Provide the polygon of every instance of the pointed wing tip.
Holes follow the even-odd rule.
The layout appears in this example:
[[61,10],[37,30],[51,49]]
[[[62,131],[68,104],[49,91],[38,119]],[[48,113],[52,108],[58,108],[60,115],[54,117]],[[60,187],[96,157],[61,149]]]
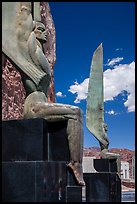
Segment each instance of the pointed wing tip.
[[103,51],[102,42],[96,49],[94,52],[93,56],[94,56],[98,53],[103,53]]
[[98,46],[97,50],[98,49],[102,49],[103,48],[102,43]]

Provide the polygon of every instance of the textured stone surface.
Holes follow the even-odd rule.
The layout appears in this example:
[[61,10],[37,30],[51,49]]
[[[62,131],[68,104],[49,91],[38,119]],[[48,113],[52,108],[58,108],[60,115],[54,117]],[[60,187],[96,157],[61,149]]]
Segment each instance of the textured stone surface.
[[[26,93],[22,82],[20,73],[19,72],[13,64],[8,60],[4,54],[2,54],[2,71],[3,69],[2,78],[2,120],[22,119],[23,115],[22,116],[23,109]],[[47,38],[47,42],[44,47],[45,54],[50,64],[52,71],[52,75],[50,87],[48,95],[49,95],[48,100],[50,102],[55,102],[54,80],[54,65],[56,60],[55,35],[55,29],[51,13],[50,12],[50,8],[48,3],[46,2],[41,2],[41,12],[42,22],[45,24],[48,35]]]
[[3,68],[2,79],[2,120],[21,119],[22,117],[23,106],[25,99],[25,95],[26,95],[25,91],[21,78],[20,74],[16,69],[4,55],[2,55],[2,59],[3,65],[2,63]]

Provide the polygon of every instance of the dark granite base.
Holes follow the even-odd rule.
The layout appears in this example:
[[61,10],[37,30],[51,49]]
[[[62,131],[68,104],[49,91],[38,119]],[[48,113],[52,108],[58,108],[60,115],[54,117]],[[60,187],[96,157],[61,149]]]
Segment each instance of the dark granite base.
[[73,183],[74,183],[73,179],[73,175],[69,172],[66,166],[66,162],[58,162],[28,161],[18,161],[14,162],[2,162],[2,201],[5,202],[82,202],[82,187],[78,186],[77,184],[73,186],[67,184],[68,179],[68,175],[70,176]]
[[66,198],[66,163],[64,162],[44,162],[40,161],[34,162],[27,161],[29,162],[20,161],[22,162],[3,162],[2,165],[2,198],[3,202],[65,202]]
[[46,120],[37,118],[35,119],[18,120],[4,121],[2,123],[2,161],[37,161],[41,160],[48,161],[68,161],[70,160],[69,153],[69,149],[66,131],[67,123],[67,119],[66,121],[52,122],[46,122]]
[[86,185],[86,202],[121,202],[121,182],[118,175],[115,173],[84,173],[84,178]]
[[[2,196],[3,202],[82,202],[82,187],[78,186],[77,182],[71,170],[66,167],[66,163],[70,160],[68,143],[66,131],[67,121],[51,122],[47,122],[43,119],[30,119],[26,120],[22,120],[2,121],[2,126]],[[121,181],[117,175],[116,162],[115,160],[103,159],[94,159],[94,168],[100,173],[84,173],[84,178],[86,185],[86,202],[121,202]]]
[[55,122],[47,122],[45,119],[35,119],[2,121],[2,167],[2,196],[3,202],[70,202],[71,200],[74,202],[78,202],[82,200],[82,196],[81,187],[79,187],[73,174],[71,170],[67,168],[66,163],[70,160],[68,143],[66,131],[67,125],[67,120],[63,121]]
[[94,167],[96,171],[101,172],[115,172],[116,174],[117,170],[117,166],[116,159],[95,159],[93,160],[94,164]]
[[82,187],[80,186],[67,186],[66,189],[66,202],[82,202]]

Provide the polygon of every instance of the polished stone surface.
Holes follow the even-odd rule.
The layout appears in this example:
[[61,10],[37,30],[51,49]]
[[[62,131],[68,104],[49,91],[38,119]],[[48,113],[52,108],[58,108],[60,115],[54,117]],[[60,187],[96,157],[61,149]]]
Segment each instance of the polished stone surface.
[[93,161],[95,170],[99,172],[117,172],[117,166],[116,159],[94,159]]
[[71,202],[72,200],[75,202],[81,202],[82,194],[81,187],[78,185],[73,173],[70,168],[69,170],[66,165],[70,159],[69,152],[66,130],[67,124],[67,120],[63,121],[55,122],[47,122],[46,120],[37,118],[35,119],[27,119],[19,120],[3,121],[2,124],[2,189],[2,196],[3,202]]
[[[69,160],[69,151],[67,137],[66,133],[67,121],[51,122],[47,122],[43,119],[37,119],[3,121],[2,125],[2,197],[4,202],[82,202],[82,188],[78,186],[72,170],[67,168],[66,164]],[[86,185],[86,202],[121,202],[121,181],[117,175],[116,160],[112,159],[94,159],[93,161],[96,172],[88,173],[84,173],[84,178]]]
[[46,120],[37,118],[35,119],[13,120],[9,121],[3,121],[2,124],[2,160],[5,161],[37,161],[41,160],[48,161],[68,161],[69,159],[69,150],[66,132],[67,121],[51,122],[46,122]]
[[66,163],[64,162],[56,162],[28,161],[27,162],[23,161],[20,161],[16,162],[2,162],[2,201],[5,202],[65,202],[66,198]]
[[49,160],[58,161],[68,161],[70,160],[69,147],[67,136],[66,130],[67,126],[67,120],[63,120],[65,121],[49,122],[47,122],[48,132],[48,137],[49,145],[48,143],[49,149],[49,154],[48,152],[49,158]]
[[117,174],[115,173],[84,173],[84,178],[86,185],[86,202],[120,202],[121,200],[121,182]]
[[67,186],[66,189],[66,202],[82,202],[82,187],[80,186]]
[[[2,147],[3,145],[2,152],[2,160],[5,161],[31,161],[38,160],[47,159],[47,147],[46,149],[47,143],[46,139],[47,131],[47,126],[44,120],[42,119],[37,119],[31,120],[27,119],[29,120],[19,120],[3,121],[2,124]],[[45,137],[43,137],[43,132],[45,135]]]

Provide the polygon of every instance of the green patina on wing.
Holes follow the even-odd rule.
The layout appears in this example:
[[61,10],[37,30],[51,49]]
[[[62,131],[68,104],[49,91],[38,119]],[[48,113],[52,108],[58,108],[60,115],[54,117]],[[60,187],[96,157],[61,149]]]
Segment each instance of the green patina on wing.
[[107,144],[106,139],[105,137],[104,139],[104,132],[103,128],[104,122],[104,103],[103,84],[103,51],[102,44],[100,44],[98,48],[95,51],[93,55],[90,72],[89,82],[88,91],[87,101],[86,120],[86,125],[89,130],[99,141],[105,145]]

